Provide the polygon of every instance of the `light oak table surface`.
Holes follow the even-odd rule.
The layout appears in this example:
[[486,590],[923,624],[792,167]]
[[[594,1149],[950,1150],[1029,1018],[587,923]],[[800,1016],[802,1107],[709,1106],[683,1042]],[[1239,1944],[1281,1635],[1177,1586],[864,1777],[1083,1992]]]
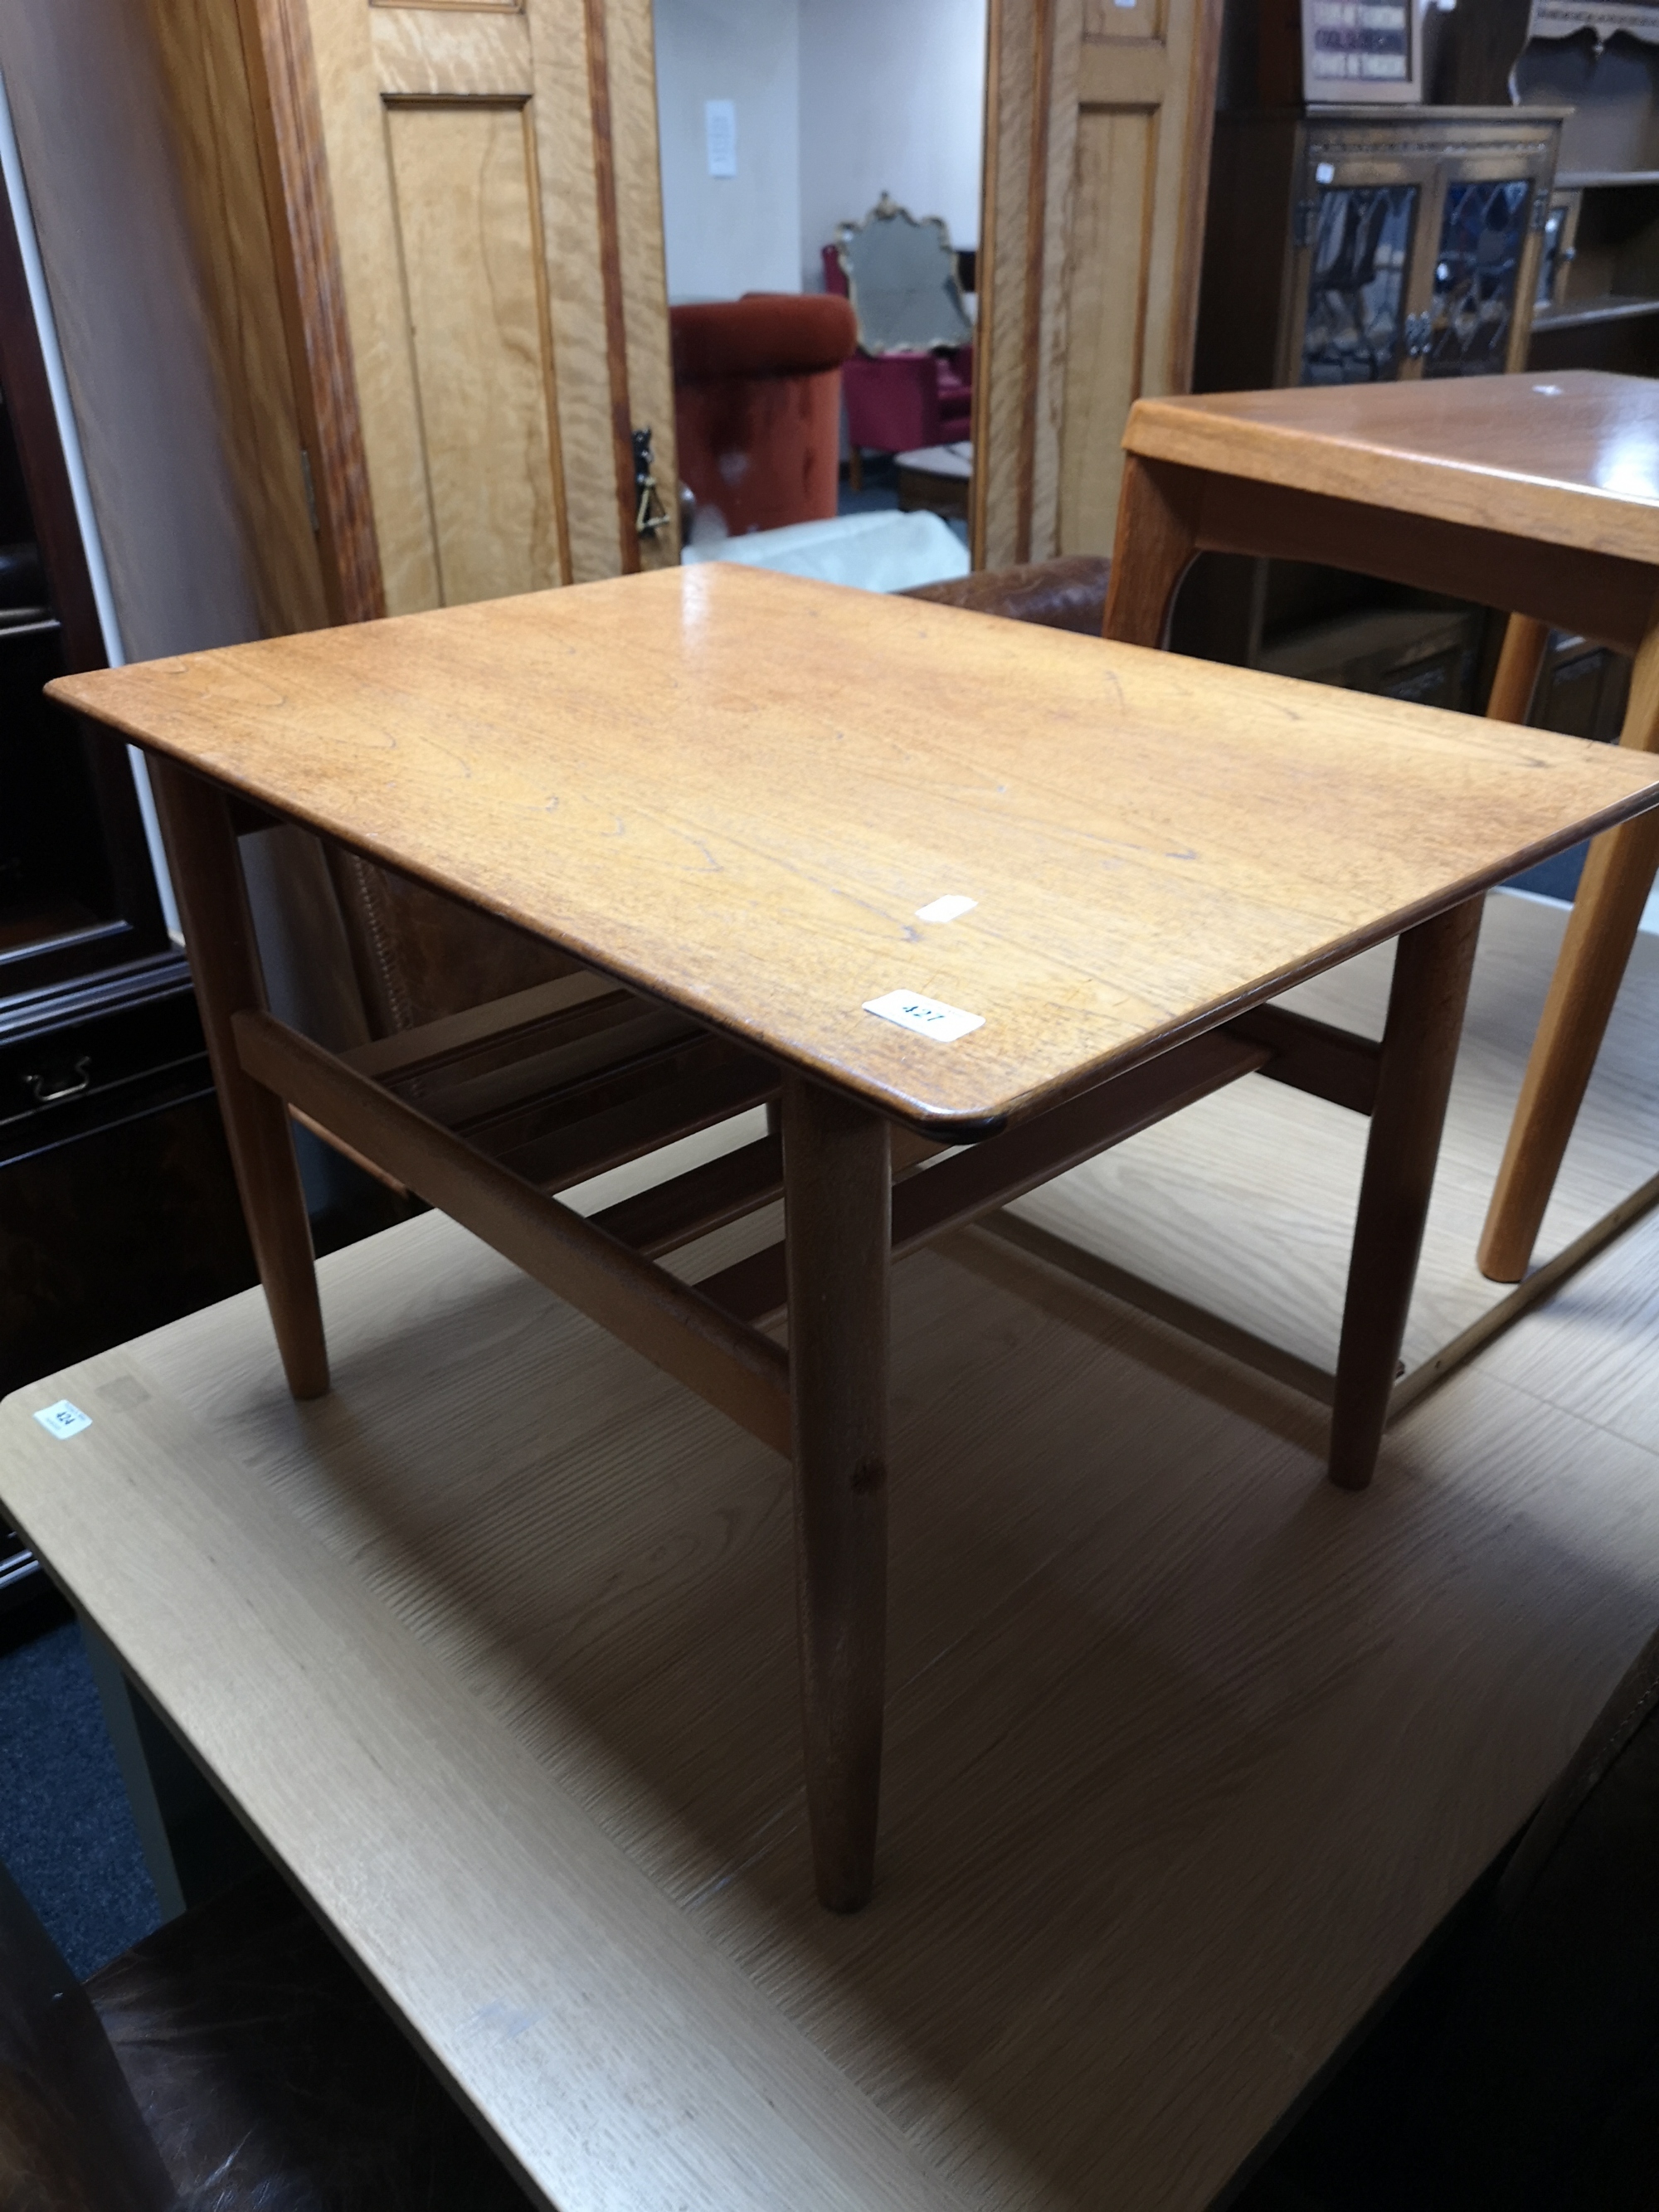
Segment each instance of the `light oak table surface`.
[[[1553,374],[1153,398],[1139,401],[1125,442],[1139,455],[1445,520],[1460,521],[1652,564],[1659,558],[1659,386],[1649,380],[1576,369]],[[1468,592],[1479,599],[1481,578],[1470,574]]]
[[[1449,714],[739,567],[711,564],[59,679],[53,695],[237,791],[519,924],[603,969],[917,1127],[978,1136],[1085,1088],[1652,802],[1659,763],[1535,732],[1525,744]],[[862,1011],[892,992],[919,994],[982,1018],[984,1026],[946,1046]],[[930,925],[917,911],[951,894],[976,902],[958,921]]]
[[[1320,1418],[1304,1399],[973,1231],[917,1258],[895,1276],[893,1768],[875,1898],[861,1917],[832,1920],[812,1900],[799,1759],[787,1466],[436,1212],[320,1263],[337,1384],[327,1400],[296,1405],[275,1374],[257,1291],[35,1384],[0,1407],[0,1498],[191,1748],[545,2204],[574,2212],[1075,2212],[1078,2206],[1200,2212],[1528,1814],[1654,1625],[1659,1582],[1659,1218],[1644,1224],[1389,1432],[1372,1493],[1357,1501],[1320,1480]],[[66,1395],[94,1425],[59,1441],[33,1415]],[[692,1264],[720,1266],[749,1224],[718,1233]]]

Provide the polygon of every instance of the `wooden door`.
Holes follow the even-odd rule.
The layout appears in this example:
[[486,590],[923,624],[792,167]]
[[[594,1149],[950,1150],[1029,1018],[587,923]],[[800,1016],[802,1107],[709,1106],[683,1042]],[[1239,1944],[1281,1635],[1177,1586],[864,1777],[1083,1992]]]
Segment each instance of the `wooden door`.
[[[226,58],[211,89],[222,149],[234,135],[227,94],[240,93],[256,148],[293,387],[305,495],[311,501],[329,611],[337,621],[489,598],[616,574],[677,557],[673,430],[649,0],[454,0],[405,6],[370,0],[186,0],[198,16],[236,12],[242,82]],[[669,523],[644,539],[636,530],[632,430],[650,428]],[[258,252],[243,243],[242,290],[258,288]]]
[[1135,397],[1186,389],[1189,382],[1221,11],[1214,0],[991,0],[979,325],[975,356],[975,565],[992,568],[1065,553],[1110,553],[1121,471],[1121,432]]

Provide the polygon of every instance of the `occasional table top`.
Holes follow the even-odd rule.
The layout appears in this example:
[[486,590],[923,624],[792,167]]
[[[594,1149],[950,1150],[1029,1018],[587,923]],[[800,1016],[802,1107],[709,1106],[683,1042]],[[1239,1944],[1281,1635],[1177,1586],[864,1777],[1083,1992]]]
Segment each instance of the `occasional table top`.
[[[1087,1086],[1659,799],[1659,758],[969,613],[712,563],[58,679],[53,696],[270,807],[542,936],[605,971],[937,1133],[980,1134]],[[945,1042],[865,1011],[896,994],[981,1017],[981,1025]]]
[[1573,369],[1547,374],[1425,380],[1139,400],[1131,412],[1123,443],[1143,456],[1309,489],[1341,498],[1659,564],[1659,381]]

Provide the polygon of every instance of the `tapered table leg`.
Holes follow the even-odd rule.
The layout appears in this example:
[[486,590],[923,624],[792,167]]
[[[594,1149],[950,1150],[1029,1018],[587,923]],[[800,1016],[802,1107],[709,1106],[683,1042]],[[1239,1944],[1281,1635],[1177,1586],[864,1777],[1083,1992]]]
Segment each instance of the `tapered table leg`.
[[296,1399],[321,1396],[329,1388],[329,1372],[307,1215],[286,1105],[243,1071],[230,1025],[236,1012],[264,1007],[263,983],[234,832],[224,790],[152,757],[150,775],[234,1169],[288,1384]]
[[[1492,1280],[1518,1282],[1526,1272],[1631,952],[1659,860],[1659,820],[1652,811],[1593,841],[1532,1048],[1478,1252],[1480,1269]],[[1655,625],[1636,658],[1621,744],[1644,750],[1659,750],[1659,625]]]
[[1550,632],[1548,624],[1529,617],[1512,614],[1508,620],[1486,711],[1487,718],[1523,725],[1527,720],[1547,647]]
[[799,1650],[807,1800],[818,1897],[830,1911],[853,1911],[867,1901],[872,1884],[884,1698],[890,1168],[889,1125],[859,1104],[789,1073],[783,1089],[786,1232]]
[[1398,945],[1349,1272],[1333,1410],[1329,1476],[1340,1488],[1363,1490],[1371,1479],[1396,1373],[1434,1176],[1483,906],[1476,898],[1401,935]]

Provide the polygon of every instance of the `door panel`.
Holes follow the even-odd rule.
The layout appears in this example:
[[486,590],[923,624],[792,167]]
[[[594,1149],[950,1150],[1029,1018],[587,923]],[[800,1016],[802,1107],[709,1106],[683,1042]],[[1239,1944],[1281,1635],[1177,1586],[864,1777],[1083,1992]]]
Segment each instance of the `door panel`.
[[1076,156],[1077,190],[1073,226],[1068,345],[1064,360],[1064,450],[1068,463],[1060,474],[1058,520],[1059,544],[1067,550],[1111,543],[1121,462],[1119,446],[1129,408],[1139,390],[1139,367],[1145,348],[1147,267],[1142,243],[1156,189],[1159,131],[1158,111],[1089,107],[1079,112]]
[[1217,0],[991,0],[979,328],[975,350],[974,539],[975,564],[990,568],[1060,553],[1110,552],[1122,464],[1119,441],[1128,408],[1138,395],[1184,389],[1189,381],[1220,15]]
[[560,543],[562,514],[550,328],[539,216],[539,178],[527,101],[398,100],[386,103],[386,123],[428,501],[428,522],[440,602],[450,605],[551,586],[569,575],[569,558]]

